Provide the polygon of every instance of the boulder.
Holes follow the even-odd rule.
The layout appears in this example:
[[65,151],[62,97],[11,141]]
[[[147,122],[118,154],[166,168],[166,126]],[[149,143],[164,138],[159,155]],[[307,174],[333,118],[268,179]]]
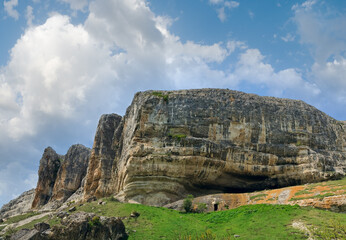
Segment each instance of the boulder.
[[96,215],[89,213],[80,212],[72,215],[62,220],[63,227],[59,226],[53,227],[48,235],[48,239],[57,240],[68,240],[72,239],[77,240],[108,239],[115,240],[127,239],[127,235],[125,231],[125,227],[122,221],[118,218],[96,217]]

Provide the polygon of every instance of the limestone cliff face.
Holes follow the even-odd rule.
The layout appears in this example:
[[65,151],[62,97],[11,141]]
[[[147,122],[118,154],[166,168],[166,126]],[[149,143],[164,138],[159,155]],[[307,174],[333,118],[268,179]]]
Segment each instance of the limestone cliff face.
[[62,159],[62,156],[59,156],[51,147],[47,147],[44,151],[43,155],[41,159],[38,173],[39,177],[37,185],[35,192],[35,196],[32,204],[32,208],[36,208],[46,204],[49,200],[51,198],[54,186],[58,171],[60,167]]
[[[89,165],[88,172],[86,179],[84,190],[85,198],[93,196],[99,197],[109,195],[114,192],[114,184],[111,184],[112,172],[113,165],[115,162],[114,160],[116,152],[118,149],[119,142],[118,135],[116,134],[122,118],[122,117],[116,114],[106,114],[101,116],[97,129],[94,142]],[[122,130],[118,130],[119,134]]]
[[25,192],[15,199],[11,200],[10,202],[2,206],[0,210],[0,219],[9,218],[13,216],[20,215],[30,210],[31,210],[31,206],[34,199],[35,192],[35,188]]
[[70,147],[70,148],[65,156],[63,161],[59,169],[53,190],[53,194],[52,195],[51,200],[55,200],[64,201],[66,200],[81,187],[82,179],[85,177],[88,165],[90,154],[90,149],[80,144],[78,144]]
[[145,204],[162,205],[183,198],[190,192],[196,196],[224,192],[236,192],[279,187],[310,182],[320,181],[345,175],[346,167],[346,124],[330,117],[313,107],[301,101],[258,96],[235,91],[216,89],[167,91],[157,92],[150,91],[137,93],[122,120],[118,116],[111,120],[100,120],[89,165],[85,194],[94,194],[98,197],[113,194],[124,200],[131,200]]
[[81,187],[83,178],[85,177],[90,157],[90,149],[82,145],[78,144],[70,147],[66,155],[59,155],[50,147],[46,148],[40,161],[39,172],[38,171],[39,177],[35,193],[34,200],[32,204],[32,208],[39,208],[45,205],[49,202],[57,201],[62,203],[66,200]]

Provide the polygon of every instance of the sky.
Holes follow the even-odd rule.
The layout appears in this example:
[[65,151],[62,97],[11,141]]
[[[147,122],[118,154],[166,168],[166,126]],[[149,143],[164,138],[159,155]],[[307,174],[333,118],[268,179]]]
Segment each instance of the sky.
[[99,117],[105,113],[117,113],[123,116],[136,91],[202,88],[225,88],[268,96],[298,99],[305,101],[338,120],[346,120],[346,1],[309,0],[305,1],[281,0],[256,1],[252,0],[165,0],[4,0],[0,6],[0,206],[23,192],[36,186],[39,161],[45,147],[51,146],[60,154],[65,154],[72,144],[81,143],[91,148]]

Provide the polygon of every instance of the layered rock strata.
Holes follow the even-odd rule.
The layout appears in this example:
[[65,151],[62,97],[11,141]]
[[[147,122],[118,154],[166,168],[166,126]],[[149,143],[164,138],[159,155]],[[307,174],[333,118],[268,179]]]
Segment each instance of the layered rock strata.
[[196,196],[214,193],[247,191],[281,187],[336,178],[345,175],[346,165],[346,123],[334,119],[315,108],[301,101],[258,96],[230,90],[212,89],[202,89],[200,90],[164,91],[158,92],[150,91],[137,93],[131,105],[122,119],[116,115],[106,115],[101,118],[95,139],[86,179],[85,196],[95,195],[99,197],[115,194],[122,200],[129,200],[152,205],[162,205],[183,198],[190,192]]
[[[66,155],[59,155],[50,147],[46,148],[40,161],[39,172],[38,171],[39,177],[35,193],[34,201],[32,203],[32,208],[40,208],[50,202],[56,201],[61,203],[65,201],[79,189],[82,187],[82,181],[86,174],[90,156],[90,149],[80,144],[77,144],[70,147]],[[60,205],[52,204],[52,206],[58,207]]]

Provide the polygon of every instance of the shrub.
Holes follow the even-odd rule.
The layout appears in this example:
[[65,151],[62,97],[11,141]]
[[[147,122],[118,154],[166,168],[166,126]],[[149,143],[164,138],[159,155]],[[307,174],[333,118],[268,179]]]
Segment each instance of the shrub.
[[163,99],[166,103],[168,100],[168,95],[163,94],[162,92],[155,91],[151,93],[153,94],[152,95],[162,98],[163,98]]
[[190,213],[188,212],[192,212],[192,205],[193,195],[189,195],[184,199],[183,203],[183,207],[185,211],[185,212]]
[[88,223],[90,227],[97,226],[101,224],[100,219],[100,217],[98,216],[94,216]]
[[109,201],[114,202],[118,202],[120,201],[113,196],[112,195],[109,199]]
[[207,205],[204,203],[199,203],[197,207],[197,211],[198,213],[202,213],[207,209]]

